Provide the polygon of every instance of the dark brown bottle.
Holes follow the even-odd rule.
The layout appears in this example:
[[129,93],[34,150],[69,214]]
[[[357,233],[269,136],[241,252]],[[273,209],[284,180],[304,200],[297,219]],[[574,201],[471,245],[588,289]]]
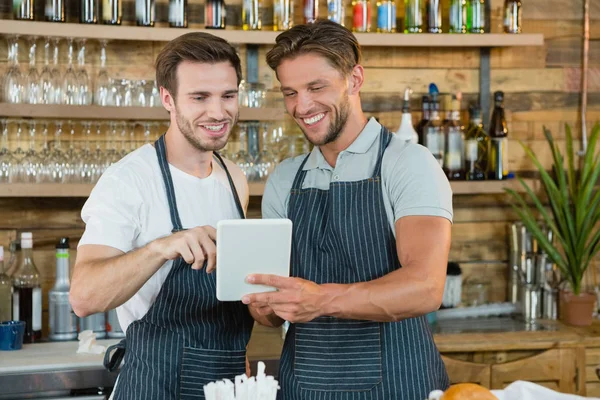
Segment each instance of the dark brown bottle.
[[467,180],[486,180],[487,156],[489,137],[483,129],[481,110],[478,106],[471,106],[469,110],[469,123],[465,131],[465,171]]
[[428,122],[430,117],[430,100],[428,96],[422,96],[422,118],[415,127],[415,131],[417,132],[418,138],[418,143],[424,146],[424,128]]
[[490,125],[489,136],[490,138],[488,150],[488,179],[501,180],[506,178],[508,174],[508,132],[503,103],[504,95],[500,90],[494,93],[495,103]]

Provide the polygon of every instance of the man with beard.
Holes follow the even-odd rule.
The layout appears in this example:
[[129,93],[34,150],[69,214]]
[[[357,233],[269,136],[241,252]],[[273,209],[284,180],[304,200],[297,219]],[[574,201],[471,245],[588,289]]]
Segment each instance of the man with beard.
[[310,154],[285,160],[270,177],[264,193],[262,208],[264,218],[289,218],[294,222],[290,279],[269,275],[250,275],[248,282],[275,286],[278,292],[250,294],[242,300],[252,305],[275,326],[285,320],[291,322],[285,341],[280,366],[281,400],[356,400],[379,399],[423,400],[434,389],[445,389],[449,384],[448,376],[431,334],[425,315],[441,305],[451,237],[452,195],[449,183],[432,154],[424,147],[402,141],[373,119],[367,120],[362,110],[359,94],[364,81],[360,46],[350,31],[334,22],[320,21],[313,24],[297,26],[280,34],[266,61],[277,74],[287,111],[315,147]]
[[82,211],[86,229],[79,243],[71,290],[71,303],[76,314],[82,317],[116,308],[126,339],[106,354],[105,365],[112,371],[124,360],[113,395],[113,399],[204,399],[203,384],[246,373],[246,348],[254,322],[247,306],[239,302],[218,302],[215,295],[215,226],[220,219],[244,218],[248,200],[248,186],[242,171],[233,163],[220,157],[215,151],[223,148],[238,117],[238,86],[241,80],[240,61],[234,48],[223,39],[204,33],[188,33],[168,43],[156,59],[156,79],[163,105],[170,114],[170,128],[152,145],[147,143],[107,169],[93,190]]

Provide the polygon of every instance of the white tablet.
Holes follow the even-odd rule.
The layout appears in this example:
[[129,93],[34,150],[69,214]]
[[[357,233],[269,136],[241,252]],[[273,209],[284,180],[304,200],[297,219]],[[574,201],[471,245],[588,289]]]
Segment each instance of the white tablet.
[[246,282],[246,276],[253,273],[270,274],[288,277],[290,270],[292,223],[290,219],[240,219],[236,220],[222,220],[217,223],[217,235],[216,246],[217,250],[216,265],[216,296],[219,301],[238,301],[247,294],[271,291],[277,290],[269,286],[250,284]]

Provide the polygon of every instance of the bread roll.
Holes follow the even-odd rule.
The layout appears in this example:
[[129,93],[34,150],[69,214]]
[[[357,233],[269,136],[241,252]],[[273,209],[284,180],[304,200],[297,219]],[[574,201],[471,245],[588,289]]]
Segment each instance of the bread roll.
[[451,386],[445,391],[440,400],[498,400],[498,398],[487,389],[479,385],[470,383],[463,383],[457,384]]

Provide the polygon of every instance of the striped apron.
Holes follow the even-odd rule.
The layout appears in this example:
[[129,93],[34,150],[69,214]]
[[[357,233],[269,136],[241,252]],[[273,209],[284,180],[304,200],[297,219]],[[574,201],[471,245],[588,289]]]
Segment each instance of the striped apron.
[[[120,372],[114,395],[114,400],[131,400],[204,399],[203,386],[210,382],[226,378],[232,379],[236,376],[245,373],[246,349],[253,326],[253,320],[246,305],[239,302],[221,302],[216,299],[216,273],[207,274],[205,270],[194,270],[181,258],[177,258],[173,265],[155,301],[143,318],[134,322],[127,328],[125,340],[114,347],[115,353],[110,360],[111,349],[106,353],[105,365],[110,371],[118,368],[124,355],[125,362]],[[174,233],[183,229],[177,208],[173,183],[166,157],[164,134],[156,141],[155,146],[166,189]],[[240,217],[244,219],[244,213],[231,177],[221,157],[214,153],[227,175]]]
[[[425,400],[433,389],[445,390],[449,385],[448,377],[425,316],[388,323],[321,317],[307,323],[291,324],[286,337],[281,358],[279,379],[281,386],[279,400],[392,400]],[[399,263],[394,235],[389,224],[384,206],[381,179],[382,157],[393,134],[383,127],[380,134],[378,159],[371,178],[355,182],[332,182],[328,190],[301,187],[307,173],[303,169],[307,156],[295,177],[290,195],[288,214],[293,223],[292,275],[321,284],[332,283],[349,284],[377,279],[401,267]]]

